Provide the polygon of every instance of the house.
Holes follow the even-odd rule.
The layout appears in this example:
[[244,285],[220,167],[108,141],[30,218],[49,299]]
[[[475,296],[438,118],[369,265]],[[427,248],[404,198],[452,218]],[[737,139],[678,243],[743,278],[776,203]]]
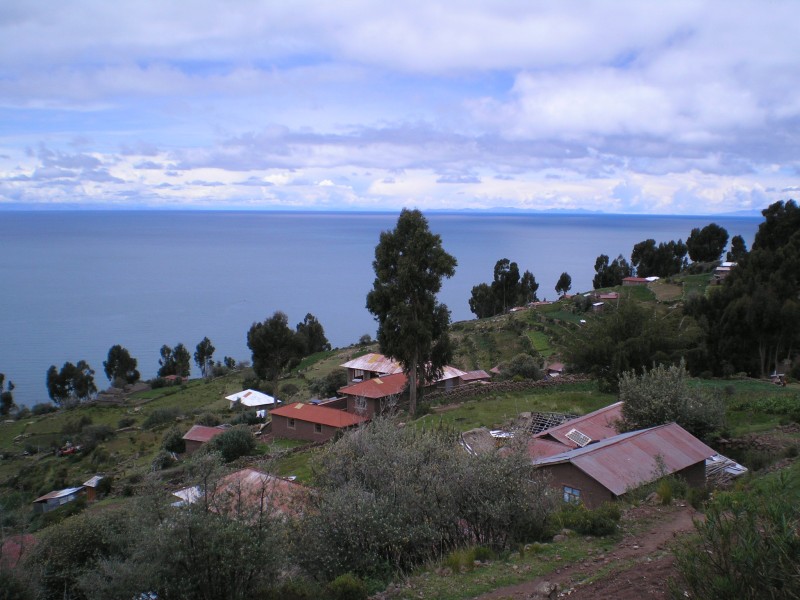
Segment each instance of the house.
[[83,483],[83,487],[85,488],[86,492],[87,502],[91,503],[97,501],[97,489],[100,483],[105,477],[101,475],[96,475]]
[[565,501],[581,502],[589,508],[595,508],[604,502],[613,500],[636,488],[667,475],[678,475],[693,487],[704,486],[706,479],[706,459],[716,454],[713,450],[675,423],[671,423],[643,430],[625,433],[558,454],[532,461],[534,466],[547,472],[550,478],[550,485],[562,493]]
[[727,261],[722,263],[717,267],[716,267],[713,273],[712,279],[713,283],[720,284],[725,280],[735,266],[737,266],[737,262],[731,262]]
[[541,431],[532,436],[528,443],[528,450],[530,457],[534,460],[558,454],[618,435],[617,424],[622,418],[622,402],[617,402],[577,418],[567,420],[557,425]]
[[72,502],[85,495],[85,488],[82,486],[52,491],[34,500],[33,503],[34,512],[39,514],[49,512],[65,504]]
[[339,432],[356,426],[367,421],[366,417],[340,410],[317,405],[300,403],[293,403],[270,411],[272,422],[272,432],[274,437],[312,441],[327,441]]
[[211,490],[205,494],[200,486],[194,486],[176,491],[172,494],[180,499],[174,506],[182,506],[195,503],[204,498],[208,503],[209,509],[216,513],[247,520],[252,520],[265,513],[272,515],[299,516],[305,506],[307,495],[306,488],[288,479],[279,477],[251,468],[245,468],[226,475],[214,483]]
[[215,437],[226,431],[226,427],[212,427],[200,425],[195,425],[182,437],[186,444],[186,453],[191,454],[198,450],[204,444],[208,442]]
[[403,369],[399,362],[395,360],[378,353],[370,353],[349,361],[340,366],[347,369],[347,381],[348,385],[361,382],[373,378],[378,378],[393,374],[402,373]]
[[225,397],[230,403],[230,410],[238,406],[243,406],[250,409],[254,409],[259,417],[265,417],[268,409],[275,407],[278,401],[274,397],[252,389],[247,389]]
[[343,387],[338,390],[339,395],[346,397],[346,412],[356,414],[372,419],[375,415],[383,412],[391,401],[400,398],[407,386],[407,376],[401,372],[383,377],[375,377]]
[[646,286],[649,282],[647,278],[633,277],[627,277],[622,279],[622,286]]

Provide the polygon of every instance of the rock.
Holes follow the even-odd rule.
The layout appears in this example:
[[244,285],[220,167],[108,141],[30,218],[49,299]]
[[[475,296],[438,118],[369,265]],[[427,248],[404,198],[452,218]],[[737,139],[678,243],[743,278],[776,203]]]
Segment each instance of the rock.
[[556,543],[567,541],[568,537],[562,534],[558,534],[553,537],[553,542]]
[[529,598],[532,600],[537,599],[553,599],[557,597],[559,588],[558,584],[546,581],[539,584]]

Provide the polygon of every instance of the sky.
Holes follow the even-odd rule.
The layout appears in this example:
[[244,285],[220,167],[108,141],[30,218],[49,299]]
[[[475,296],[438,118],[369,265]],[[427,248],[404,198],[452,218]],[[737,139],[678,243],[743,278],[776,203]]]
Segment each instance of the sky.
[[740,1],[560,0],[359,1],[153,0],[5,0],[0,3],[0,208],[113,208],[339,210],[464,209],[575,210],[653,214],[720,214],[759,210],[776,201],[797,198],[800,187],[800,3],[795,0]]

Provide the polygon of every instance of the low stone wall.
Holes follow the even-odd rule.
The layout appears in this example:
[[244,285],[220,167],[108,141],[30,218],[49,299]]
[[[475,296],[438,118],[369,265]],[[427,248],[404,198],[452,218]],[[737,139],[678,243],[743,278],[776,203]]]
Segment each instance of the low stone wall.
[[565,384],[590,381],[590,377],[583,375],[567,375],[551,379],[539,380],[511,381],[467,384],[459,386],[448,391],[439,391],[425,394],[420,401],[441,404],[446,404],[463,401],[467,399],[499,393],[516,392],[542,388],[554,387]]

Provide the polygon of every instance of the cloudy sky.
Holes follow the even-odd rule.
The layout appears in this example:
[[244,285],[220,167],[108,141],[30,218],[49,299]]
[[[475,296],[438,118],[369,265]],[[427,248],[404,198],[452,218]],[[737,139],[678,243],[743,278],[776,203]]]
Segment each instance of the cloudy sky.
[[711,214],[760,209],[774,201],[800,196],[800,3],[795,0],[758,2],[461,0],[457,1],[153,0],[4,0],[0,5],[0,207],[80,206],[395,210],[405,205],[429,209],[581,209],[625,213]]

